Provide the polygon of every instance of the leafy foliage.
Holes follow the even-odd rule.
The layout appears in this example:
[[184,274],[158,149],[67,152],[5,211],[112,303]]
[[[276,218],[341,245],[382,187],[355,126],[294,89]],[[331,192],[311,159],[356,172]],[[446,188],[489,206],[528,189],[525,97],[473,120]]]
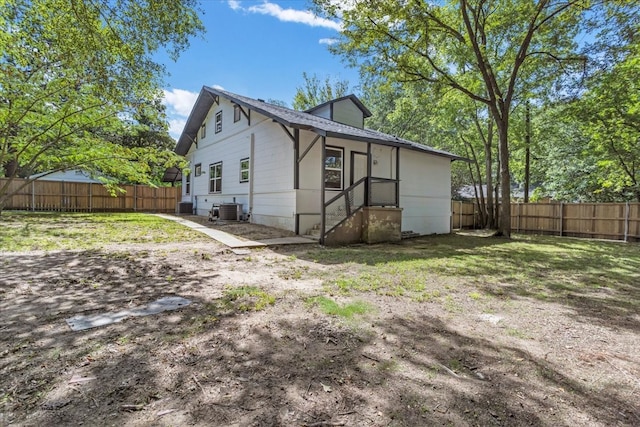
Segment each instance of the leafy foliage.
[[[163,67],[152,60],[151,55],[160,48],[167,49],[174,59],[188,44],[188,39],[203,29],[194,7],[195,0],[168,2],[125,0],[114,2],[107,0],[89,0],[74,2],[59,0],[7,0],[0,11],[0,173],[9,178],[44,171],[53,171],[79,167],[121,180],[149,183],[153,165],[175,164],[176,158],[169,152],[163,113],[158,107]],[[0,188],[0,209],[7,192],[8,184]]]
[[[485,105],[495,125],[499,144],[500,179],[503,199],[510,200],[509,137],[510,114],[516,100],[525,94],[540,93],[549,86],[540,83],[556,80],[553,75],[576,62],[574,36],[579,32],[582,17],[588,6],[586,1],[539,2],[504,0],[469,1],[468,0],[436,2],[416,1],[406,2],[365,0],[343,6],[328,0],[315,0],[319,7],[329,14],[343,18],[345,28],[341,41],[333,46],[335,52],[342,54],[354,65],[358,65],[364,74],[382,76],[390,81],[427,84],[440,94],[452,90],[475,102]],[[507,237],[510,233],[510,203],[501,203],[501,232]]]
[[349,83],[345,80],[338,80],[332,82],[331,77],[327,76],[323,82],[316,75],[310,76],[303,72],[303,77],[305,82],[304,87],[298,87],[293,102],[293,109],[298,110],[306,110],[314,107],[328,101],[347,95],[349,90]]

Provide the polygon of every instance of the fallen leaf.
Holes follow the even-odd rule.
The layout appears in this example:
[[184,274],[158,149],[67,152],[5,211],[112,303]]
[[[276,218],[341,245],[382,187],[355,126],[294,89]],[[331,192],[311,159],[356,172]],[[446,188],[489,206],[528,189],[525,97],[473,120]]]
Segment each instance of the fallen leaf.
[[322,383],[320,383],[323,388],[325,392],[330,393],[332,390],[333,389],[329,386]]

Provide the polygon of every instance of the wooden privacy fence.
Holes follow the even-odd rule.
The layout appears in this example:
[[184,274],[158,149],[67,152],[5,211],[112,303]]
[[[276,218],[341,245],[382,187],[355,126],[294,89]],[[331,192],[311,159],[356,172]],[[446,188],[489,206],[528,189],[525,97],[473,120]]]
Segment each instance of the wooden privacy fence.
[[[548,234],[562,236],[631,241],[640,241],[640,203],[512,203],[511,208],[511,227],[514,232],[537,234]],[[452,228],[475,228],[478,223],[475,203],[452,201]]]
[[[181,194],[180,187],[160,187],[156,188],[140,185],[124,185],[120,186],[125,192],[113,197],[102,184],[61,181],[53,181],[37,180],[28,184],[11,197],[5,209],[12,210],[55,211],[78,212],[175,212],[176,206]],[[26,183],[26,179],[15,179],[9,185],[9,193]],[[0,186],[4,185],[7,179],[0,179]]]

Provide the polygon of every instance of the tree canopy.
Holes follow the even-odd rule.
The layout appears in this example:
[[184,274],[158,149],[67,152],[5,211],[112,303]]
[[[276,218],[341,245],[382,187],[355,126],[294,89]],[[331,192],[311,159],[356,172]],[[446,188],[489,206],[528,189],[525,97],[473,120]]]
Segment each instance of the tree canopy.
[[303,71],[304,87],[298,87],[292,103],[294,110],[306,110],[314,107],[328,101],[347,95],[349,90],[349,83],[345,80],[335,80],[334,82],[330,76],[326,76],[325,80],[321,81],[315,74],[311,76]]
[[158,103],[164,68],[153,61],[152,54],[160,49],[166,49],[173,59],[188,46],[188,39],[204,30],[195,9],[196,0],[184,0],[165,2],[150,0],[79,0],[3,0],[0,13],[0,174],[10,179],[0,186],[0,211],[6,199],[8,184],[14,178],[34,173],[80,167],[89,171],[99,171],[120,181],[150,182],[153,165],[175,163],[176,159],[169,150],[163,108]]
[[[320,10],[343,21],[343,30],[339,43],[332,46],[334,52],[343,56],[373,82],[406,93],[427,93],[428,103],[440,105],[437,110],[428,109],[439,117],[450,116],[446,132],[456,137],[439,139],[460,140],[470,156],[486,163],[486,168],[474,172],[486,180],[496,172],[501,191],[495,191],[502,198],[499,229],[503,235],[510,236],[510,205],[512,165],[524,150],[522,106],[530,99],[534,106],[565,99],[583,91],[578,86],[590,72],[589,64],[597,58],[603,58],[603,37],[612,40],[607,55],[620,57],[627,43],[625,32],[633,32],[634,28],[629,26],[629,3],[624,1],[550,0],[447,0],[435,2],[417,0],[402,2],[387,0],[360,0],[353,2],[339,3],[328,0],[314,0]],[[580,43],[580,37],[595,38],[599,43]],[[403,106],[396,99],[394,112]],[[493,134],[498,142],[494,146],[491,138]],[[519,123],[513,130],[513,118]]]

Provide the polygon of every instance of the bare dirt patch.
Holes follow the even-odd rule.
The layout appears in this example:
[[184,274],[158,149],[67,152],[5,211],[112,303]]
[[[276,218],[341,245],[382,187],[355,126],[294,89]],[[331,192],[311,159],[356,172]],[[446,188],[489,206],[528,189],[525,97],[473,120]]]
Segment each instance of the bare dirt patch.
[[[544,301],[508,292],[507,284],[500,293],[476,295],[468,277],[455,280],[434,274],[431,285],[448,287],[448,295],[419,302],[403,296],[367,292],[340,296],[322,285],[340,269],[336,264],[315,262],[309,253],[316,245],[251,250],[251,254],[238,256],[214,241],[203,243],[113,245],[102,250],[2,253],[0,260],[0,425],[257,426],[409,426],[424,425],[585,426],[640,425],[639,315],[618,310],[608,311],[592,301]],[[171,294],[191,299],[193,304],[183,309],[153,316],[132,318],[110,326],[79,332],[71,331],[63,319],[79,314],[93,314],[141,305]],[[307,298],[324,295],[343,305],[356,300],[366,302],[372,309],[349,320],[325,314]],[[276,298],[274,303],[252,311],[256,297],[229,298],[230,290],[260,288]],[[382,254],[416,253],[421,245],[431,245],[429,237],[397,245],[375,246]],[[235,224],[239,228],[220,228],[253,239],[276,231]],[[638,301],[637,288],[628,297]]]

